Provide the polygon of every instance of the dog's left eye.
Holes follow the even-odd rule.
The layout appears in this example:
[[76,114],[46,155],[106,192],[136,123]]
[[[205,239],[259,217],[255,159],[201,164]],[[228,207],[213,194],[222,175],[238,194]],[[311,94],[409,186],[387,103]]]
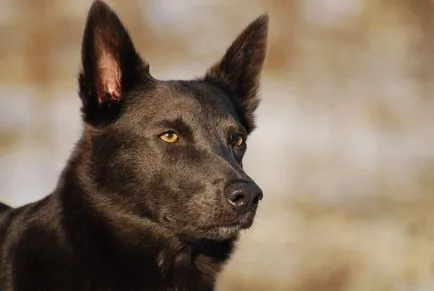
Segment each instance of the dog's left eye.
[[163,133],[158,136],[160,139],[168,143],[175,143],[179,141],[179,137],[178,134],[173,131],[168,131]]
[[231,142],[230,140],[231,145],[238,148],[243,146],[245,143],[245,139],[242,135],[238,134],[237,135],[233,135],[231,138]]

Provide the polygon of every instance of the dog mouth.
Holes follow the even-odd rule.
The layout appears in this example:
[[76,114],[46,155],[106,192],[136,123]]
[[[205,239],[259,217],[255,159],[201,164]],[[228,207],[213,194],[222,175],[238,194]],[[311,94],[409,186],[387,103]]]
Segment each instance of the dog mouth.
[[183,221],[180,220],[168,215],[164,215],[163,218],[164,224],[171,229],[176,230],[181,234],[202,238],[220,240],[229,239],[238,236],[239,232],[246,229],[250,228],[253,223],[255,214],[253,211],[252,213],[248,213],[239,218],[237,221],[229,223],[215,223],[207,225],[195,225],[195,223]]

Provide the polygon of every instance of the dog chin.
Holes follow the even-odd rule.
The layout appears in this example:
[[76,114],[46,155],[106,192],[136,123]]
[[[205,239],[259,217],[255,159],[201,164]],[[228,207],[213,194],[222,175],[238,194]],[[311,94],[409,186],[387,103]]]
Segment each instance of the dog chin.
[[198,239],[222,240],[228,240],[226,239],[236,238],[239,234],[240,230],[244,228],[239,225],[233,225],[229,226],[215,226],[211,228],[204,229],[200,229],[192,228],[184,229],[179,235],[188,237],[193,240]]
[[207,239],[220,240],[224,240],[237,237],[242,227],[238,225],[234,225],[232,226],[219,226],[208,230],[201,234],[202,237]]
[[166,227],[173,230],[178,230],[178,234],[192,238],[202,239],[223,240],[234,238],[238,236],[240,231],[244,229],[248,229],[252,225],[253,221],[253,217],[249,217],[240,221],[240,223],[228,225],[215,225],[211,227],[197,227],[193,225],[185,223],[181,223],[181,224],[174,219],[166,216],[164,219]]

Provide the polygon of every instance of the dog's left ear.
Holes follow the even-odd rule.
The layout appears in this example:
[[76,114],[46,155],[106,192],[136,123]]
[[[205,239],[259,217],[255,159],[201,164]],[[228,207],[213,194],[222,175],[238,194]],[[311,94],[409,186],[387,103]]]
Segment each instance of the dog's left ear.
[[245,125],[250,133],[255,127],[254,118],[254,112],[259,104],[259,99],[257,95],[260,81],[260,77],[266,54],[268,27],[268,14],[264,14],[255,20],[241,33],[227,50],[223,58],[216,64],[209,69],[204,80],[215,84],[227,90],[231,96],[235,106],[242,116]]

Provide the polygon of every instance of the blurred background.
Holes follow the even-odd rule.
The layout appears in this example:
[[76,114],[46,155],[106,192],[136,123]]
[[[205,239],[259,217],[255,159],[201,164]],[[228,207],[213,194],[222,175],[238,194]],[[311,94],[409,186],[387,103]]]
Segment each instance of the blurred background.
[[[263,75],[262,102],[258,114],[258,128],[250,138],[245,168],[264,190],[265,196],[253,228],[245,233],[234,256],[219,279],[218,290],[284,290],[301,291],[434,290],[434,1],[426,0],[151,0],[126,1],[111,0],[109,2],[126,24],[142,56],[151,63],[151,72],[155,77],[164,79],[197,77],[222,56],[227,46],[246,25],[264,11],[268,11],[271,18],[268,56]],[[16,206],[41,198],[53,190],[60,172],[81,132],[80,107],[76,84],[82,29],[91,0],[0,0],[0,201]]]

